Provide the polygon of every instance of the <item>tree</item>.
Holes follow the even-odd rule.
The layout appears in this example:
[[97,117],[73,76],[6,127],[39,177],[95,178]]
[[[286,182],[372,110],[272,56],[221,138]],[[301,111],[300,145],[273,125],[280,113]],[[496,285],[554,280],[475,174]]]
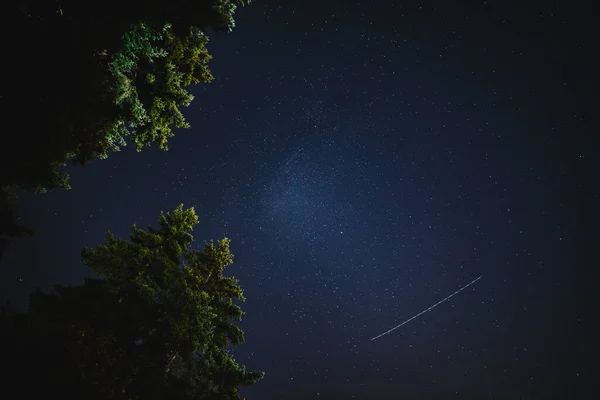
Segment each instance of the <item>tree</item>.
[[[189,127],[181,110],[191,104],[193,97],[189,90],[192,85],[209,82],[213,79],[207,65],[211,57],[207,49],[209,29],[230,31],[236,26],[233,16],[237,8],[250,2],[242,0],[96,0],[83,2],[72,0],[16,0],[15,11],[4,13],[3,26],[12,28],[2,36],[4,53],[8,55],[4,72],[7,82],[0,97],[0,109],[12,128],[3,134],[10,139],[0,146],[0,189],[22,189],[41,193],[55,189],[69,189],[69,175],[63,169],[69,164],[85,166],[94,160],[107,158],[109,154],[131,142],[139,152],[143,147],[155,144],[164,150],[168,150],[168,139],[174,135],[173,129]],[[17,222],[13,220],[0,227],[0,232],[9,231]],[[12,211],[0,211],[13,216]]]
[[[56,286],[54,294],[47,294],[37,291],[30,297],[30,307],[27,315],[5,316],[3,330],[13,332],[11,347],[15,347],[14,341],[20,341],[20,347],[27,350],[38,369],[46,365],[51,368],[43,375],[44,383],[63,398],[66,392],[73,398],[104,399],[240,399],[238,387],[255,383],[265,375],[259,372],[249,372],[235,361],[227,349],[244,341],[243,332],[233,323],[241,319],[243,312],[234,300],[244,301],[243,292],[236,279],[223,276],[223,269],[233,262],[228,239],[206,243],[203,251],[191,249],[193,226],[199,222],[193,208],[185,210],[180,206],[171,213],[160,214],[160,227],[142,230],[133,225],[130,240],[117,239],[108,231],[106,243],[93,249],[84,249],[82,256],[84,262],[100,279],[86,279],[83,285],[71,287]],[[22,360],[23,372],[32,370]],[[12,363],[9,357],[4,363]]]
[[0,152],[0,187],[16,186],[37,191],[68,187],[68,176],[61,168],[70,162],[84,165],[96,159],[106,158],[111,151],[118,151],[130,138],[138,150],[154,143],[166,151],[168,138],[173,136],[172,128],[188,127],[180,109],[189,105],[194,98],[186,88],[194,84],[211,82],[212,76],[207,66],[210,56],[206,47],[208,41],[207,28],[230,31],[236,25],[233,16],[237,7],[249,3],[243,0],[127,0],[123,1],[107,0],[81,3],[76,1],[20,0],[18,13],[7,16],[6,24],[17,27],[6,38],[6,47],[11,55],[6,74],[14,84],[6,88],[1,98],[7,116],[23,122],[10,146],[2,146]]

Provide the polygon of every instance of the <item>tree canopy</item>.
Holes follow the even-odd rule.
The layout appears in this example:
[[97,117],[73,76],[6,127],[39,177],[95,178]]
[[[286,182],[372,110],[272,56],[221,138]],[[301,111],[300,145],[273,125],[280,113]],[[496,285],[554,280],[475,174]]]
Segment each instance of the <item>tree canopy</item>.
[[81,285],[69,287],[57,285],[53,294],[45,294],[38,290],[31,295],[28,314],[3,316],[1,320],[6,339],[2,341],[4,370],[13,374],[5,381],[17,385],[26,384],[14,393],[26,394],[43,384],[45,394],[76,399],[194,399],[239,400],[239,386],[254,384],[264,376],[262,372],[250,372],[234,360],[227,348],[244,342],[243,332],[233,323],[241,319],[243,312],[234,301],[244,301],[243,292],[236,279],[223,276],[223,271],[233,260],[228,239],[206,243],[202,251],[191,249],[193,226],[199,222],[193,208],[185,210],[181,205],[171,213],[161,214],[159,228],[138,229],[134,224],[129,240],[118,239],[108,231],[106,243],[93,249],[83,249],[82,260],[99,278],[88,279]]
[[0,153],[0,187],[15,186],[40,191],[57,188],[68,188],[68,177],[60,168],[70,162],[83,165],[96,159],[106,158],[110,151],[117,151],[131,139],[137,149],[154,144],[165,150],[173,128],[189,127],[180,110],[194,100],[187,88],[194,84],[211,82],[212,76],[207,65],[211,57],[206,47],[208,42],[207,29],[230,30],[235,26],[233,15],[237,7],[249,2],[242,0],[149,0],[63,1],[21,0],[17,15],[5,15],[16,27],[5,41],[11,55],[7,74],[12,82],[2,96],[3,109],[13,119],[20,122],[10,146],[2,146]]
[[[4,192],[14,188],[42,193],[56,188],[69,189],[69,177],[63,168],[69,164],[85,166],[94,160],[102,159],[131,142],[139,152],[144,146],[155,145],[166,151],[174,129],[190,127],[182,113],[182,108],[190,105],[193,99],[189,89],[192,85],[210,82],[213,78],[209,69],[208,30],[231,31],[235,26],[233,15],[238,7],[250,2],[245,0],[95,0],[83,2],[72,0],[17,0],[12,12],[3,13],[3,26],[12,28],[2,36],[6,58],[4,74],[7,82],[0,97],[0,105],[5,115],[5,138],[11,137],[0,148],[0,186],[3,190],[1,204],[13,202]],[[0,225],[0,235],[5,239],[10,236],[16,221],[12,220],[7,226]],[[12,211],[1,212],[14,215]]]

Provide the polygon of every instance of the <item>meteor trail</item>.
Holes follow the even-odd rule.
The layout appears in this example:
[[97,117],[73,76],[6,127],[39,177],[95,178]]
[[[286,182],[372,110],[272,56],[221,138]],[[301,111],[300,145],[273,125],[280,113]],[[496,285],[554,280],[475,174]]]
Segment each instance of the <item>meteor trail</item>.
[[440,304],[448,300],[452,297],[468,287],[478,281],[483,276],[479,276],[479,277],[453,293],[437,303],[421,312],[400,324],[377,336],[373,337],[370,341],[373,341],[383,336],[388,334],[404,325],[423,314],[428,311],[434,308]]

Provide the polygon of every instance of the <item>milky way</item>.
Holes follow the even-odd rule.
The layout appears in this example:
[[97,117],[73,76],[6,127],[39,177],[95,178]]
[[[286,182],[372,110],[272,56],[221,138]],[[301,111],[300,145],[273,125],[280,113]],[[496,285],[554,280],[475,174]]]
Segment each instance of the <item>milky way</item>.
[[342,190],[344,174],[340,167],[330,160],[328,156],[332,153],[323,148],[307,150],[300,148],[291,154],[287,160],[273,170],[271,179],[265,188],[261,200],[262,210],[266,223],[269,228],[290,238],[297,239],[301,238],[307,241],[322,239],[331,230],[343,232],[349,224],[347,220],[352,210],[352,201],[341,196]]

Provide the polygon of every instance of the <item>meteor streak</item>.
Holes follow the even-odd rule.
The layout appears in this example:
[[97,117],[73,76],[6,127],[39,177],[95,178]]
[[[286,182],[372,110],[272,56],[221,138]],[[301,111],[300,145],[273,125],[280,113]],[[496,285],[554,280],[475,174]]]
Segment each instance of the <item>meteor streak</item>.
[[425,313],[431,310],[440,304],[446,301],[482,278],[480,275],[479,277],[453,293],[437,303],[421,312],[407,320],[396,326],[384,332],[377,336],[373,337],[370,341],[373,341],[385,335],[386,335],[399,328],[416,318]]

